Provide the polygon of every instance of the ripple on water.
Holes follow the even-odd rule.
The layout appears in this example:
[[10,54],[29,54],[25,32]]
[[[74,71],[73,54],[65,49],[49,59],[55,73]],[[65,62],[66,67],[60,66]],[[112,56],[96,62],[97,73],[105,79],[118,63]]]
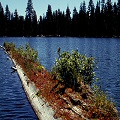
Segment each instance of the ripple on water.
[[36,120],[38,119],[33,110],[29,102],[28,101],[22,86],[21,83],[21,82],[16,72],[15,73],[11,73],[14,71],[11,69],[11,66],[13,66],[13,63],[9,60],[5,59],[7,58],[7,55],[2,51],[0,51],[0,120]]
[[[9,42],[10,41],[15,43],[17,47],[21,45],[23,46],[27,43],[28,43],[39,52],[38,55],[42,64],[48,69],[46,70],[51,70],[52,67],[57,56],[57,52],[56,52],[59,47],[61,48],[61,51],[67,51],[76,50],[77,47],[79,51],[79,52],[88,56],[94,56],[98,61],[98,68],[100,68],[96,70],[97,76],[98,77],[100,82],[97,84],[101,83],[103,92],[104,91],[108,91],[108,94],[116,101],[118,102],[117,107],[120,113],[120,110],[120,62],[120,39],[114,38],[111,39],[107,38],[69,38],[65,37],[61,38],[51,38],[53,37],[43,38],[38,37],[36,38],[29,38],[24,37],[20,38],[0,38],[0,44],[3,44],[4,40],[4,39]],[[12,88],[7,89],[7,87],[11,85],[12,86],[14,86],[13,91],[10,91],[14,93],[18,88],[18,92],[15,97],[16,97],[20,95],[22,99],[24,95],[25,96],[22,92],[21,84],[16,74],[15,73],[11,74],[7,74],[13,71],[9,67],[12,66],[12,62],[8,60],[6,60],[7,56],[1,48],[0,50],[0,74],[4,75],[4,76],[0,76],[0,92],[3,87],[8,91]],[[31,112],[30,108],[25,107],[26,111],[30,110]],[[1,77],[3,81],[1,83]],[[5,92],[4,90],[1,91]],[[12,79],[9,78],[12,77]],[[32,113],[33,112],[29,113],[32,114]],[[1,97],[0,99],[1,102]],[[1,92],[0,95],[1,96]]]

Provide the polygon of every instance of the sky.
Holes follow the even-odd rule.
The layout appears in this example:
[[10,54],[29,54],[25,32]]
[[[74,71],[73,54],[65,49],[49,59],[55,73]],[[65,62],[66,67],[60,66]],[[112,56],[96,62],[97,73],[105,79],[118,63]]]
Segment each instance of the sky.
[[[45,16],[48,6],[48,4],[50,4],[52,8],[52,11],[58,10],[58,8],[62,11],[66,11],[67,6],[69,6],[69,7],[71,11],[72,14],[74,7],[76,7],[79,12],[80,3],[84,1],[84,0],[32,0],[33,4],[33,7],[36,12],[38,17],[41,15],[42,17],[44,13]],[[27,5],[28,0],[0,0],[1,3],[5,11],[6,4],[7,5],[8,5],[10,12],[14,12],[16,8],[17,10],[19,15],[25,16],[25,12]],[[88,6],[89,0],[85,0],[86,3],[86,7]],[[93,0],[95,6],[96,6],[97,0]],[[118,0],[111,0],[113,3],[117,1]]]

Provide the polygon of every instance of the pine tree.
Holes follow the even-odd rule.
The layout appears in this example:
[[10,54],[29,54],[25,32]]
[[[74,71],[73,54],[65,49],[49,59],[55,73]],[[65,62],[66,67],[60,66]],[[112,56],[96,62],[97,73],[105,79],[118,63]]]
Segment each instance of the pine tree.
[[19,20],[18,23],[19,21],[18,26],[18,35],[22,37],[23,36],[25,36],[24,25],[24,16],[19,16]]
[[100,5],[100,1],[98,2],[97,3],[95,11],[95,35],[96,37],[100,37],[101,35],[102,28],[101,27],[101,20],[102,22],[101,18]]
[[0,3],[0,37],[4,36],[5,29],[5,25],[4,12],[1,2]]
[[47,31],[47,35],[50,36],[48,35],[53,35],[53,20],[52,9],[51,5],[48,5],[48,8],[46,14],[46,23],[47,29],[46,27]]
[[6,36],[10,36],[10,13],[8,5],[6,5],[5,12],[5,34]]
[[86,5],[85,0],[82,4],[81,2],[79,13],[79,18],[78,22],[79,30],[79,36],[82,37],[86,36],[88,29],[88,20],[86,10]]
[[38,22],[38,35],[41,36],[43,35],[43,19],[41,15]]
[[57,10],[53,12],[53,33],[56,37],[57,36],[59,31],[58,26],[58,10]]
[[117,10],[118,8],[117,13],[117,23],[118,21],[117,25],[118,23],[117,28],[117,32],[119,37],[120,35],[120,0],[118,0],[117,5]]
[[116,2],[115,2],[113,6],[113,35],[114,37],[118,36],[118,24],[119,26],[118,21],[118,10]]
[[25,13],[26,11],[25,22],[25,35],[27,36],[31,36],[33,32],[33,28],[32,24],[34,16],[34,10],[32,0],[28,0],[27,7]]
[[73,11],[72,24],[71,30],[72,34],[71,32],[72,36],[78,36],[78,28],[79,30],[78,25],[78,21],[79,23],[78,18],[78,13],[76,7],[74,7]]
[[100,37],[106,37],[106,31],[105,18],[105,0],[101,0],[101,32]]
[[93,0],[90,0],[89,2],[88,9],[89,19],[88,23],[89,27],[88,25],[89,29],[88,27],[88,33],[89,37],[92,37],[96,35],[94,35],[95,29],[93,28],[95,28],[94,24],[95,26],[95,21],[94,17],[95,19],[94,14],[95,10]]
[[67,6],[65,18],[67,18],[65,20],[66,26],[65,24],[66,33],[65,31],[66,35],[67,36],[71,36],[71,15],[70,17],[71,13],[69,6]]
[[26,11],[26,16],[31,19],[33,18],[34,10],[32,0],[28,0],[27,7],[25,13]]
[[17,32],[19,31],[18,26],[19,18],[18,14],[17,9],[15,9],[13,21],[14,28],[13,32],[14,30],[14,36],[18,36],[19,33]]
[[105,20],[106,30],[106,36],[109,37],[113,37],[113,8],[111,0],[107,0],[105,7],[105,18],[106,22]]
[[32,23],[33,33],[32,31],[32,36],[37,36],[38,25],[37,22],[37,15],[35,9],[33,13]]
[[65,16],[64,11],[62,12],[59,8],[58,11],[58,34],[62,36],[65,36],[65,23],[66,25],[65,20]]

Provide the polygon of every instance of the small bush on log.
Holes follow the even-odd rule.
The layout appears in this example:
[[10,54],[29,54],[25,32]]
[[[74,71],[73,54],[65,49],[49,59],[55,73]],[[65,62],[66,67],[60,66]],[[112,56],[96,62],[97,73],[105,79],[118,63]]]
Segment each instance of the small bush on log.
[[15,48],[15,44],[11,42],[11,43],[4,42],[3,46],[5,47],[6,51],[14,50]]
[[87,84],[92,84],[92,83],[94,80],[95,72],[94,74],[94,69],[96,66],[96,65],[95,61],[93,57],[86,57],[86,55],[81,55],[78,51],[66,52],[60,53],[60,49],[59,48],[58,55],[59,53],[59,58],[56,59],[56,61],[55,65],[52,70],[52,74],[57,76],[55,77],[60,79],[58,80],[60,80],[66,84],[64,85],[75,88],[79,83],[79,78],[82,78],[84,83]]

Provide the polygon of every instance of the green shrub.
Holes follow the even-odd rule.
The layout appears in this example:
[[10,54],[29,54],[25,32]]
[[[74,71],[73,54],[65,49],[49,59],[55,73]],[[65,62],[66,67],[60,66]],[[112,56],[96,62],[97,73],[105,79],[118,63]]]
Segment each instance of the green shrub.
[[111,117],[111,118],[114,117],[116,117],[114,118],[118,117],[118,112],[114,109],[116,109],[115,106],[114,102],[112,101],[111,100],[100,88],[99,86],[98,88],[98,86],[94,84],[92,87],[92,88],[94,92],[95,97],[94,98],[93,104],[90,104],[96,106],[96,108],[101,110],[102,114],[104,114],[104,116],[110,115],[108,116]]
[[58,54],[59,54],[59,58],[56,59],[56,61],[55,65],[52,70],[52,74],[56,75],[56,77],[60,80],[65,83],[65,85],[69,86],[70,87],[76,87],[78,84],[78,78],[82,78],[84,83],[89,84],[91,84],[93,82],[95,74],[94,71],[94,67],[95,69],[96,64],[93,57],[86,57],[86,55],[82,55],[77,51],[67,52],[60,53],[60,48]]
[[[29,44],[28,45],[27,43],[25,48],[21,46],[19,48],[15,48],[15,44],[11,43],[4,42],[4,46],[6,50],[7,51],[11,51],[12,55],[18,60],[20,57],[22,61],[20,62],[24,62],[23,63],[25,67],[26,68],[30,70],[30,69],[34,69],[34,65],[33,67],[32,62],[35,62],[36,64],[40,64],[40,61],[38,59],[38,51],[37,51],[32,48],[31,48]],[[41,68],[42,70],[42,67]],[[40,71],[40,68],[39,69]]]
[[38,51],[37,51],[32,48],[31,48],[29,44],[27,44],[26,47],[26,54],[25,54],[27,58],[28,59],[29,59],[35,62],[36,60],[37,62],[38,55]]
[[11,43],[4,42],[3,46],[5,47],[6,51],[11,51],[15,50],[15,44],[11,42]]
[[18,52],[24,59],[34,61],[32,62],[37,62],[38,58],[38,51],[37,51],[32,48],[31,48],[29,44],[28,45],[27,43],[25,48],[21,46],[18,48]]

